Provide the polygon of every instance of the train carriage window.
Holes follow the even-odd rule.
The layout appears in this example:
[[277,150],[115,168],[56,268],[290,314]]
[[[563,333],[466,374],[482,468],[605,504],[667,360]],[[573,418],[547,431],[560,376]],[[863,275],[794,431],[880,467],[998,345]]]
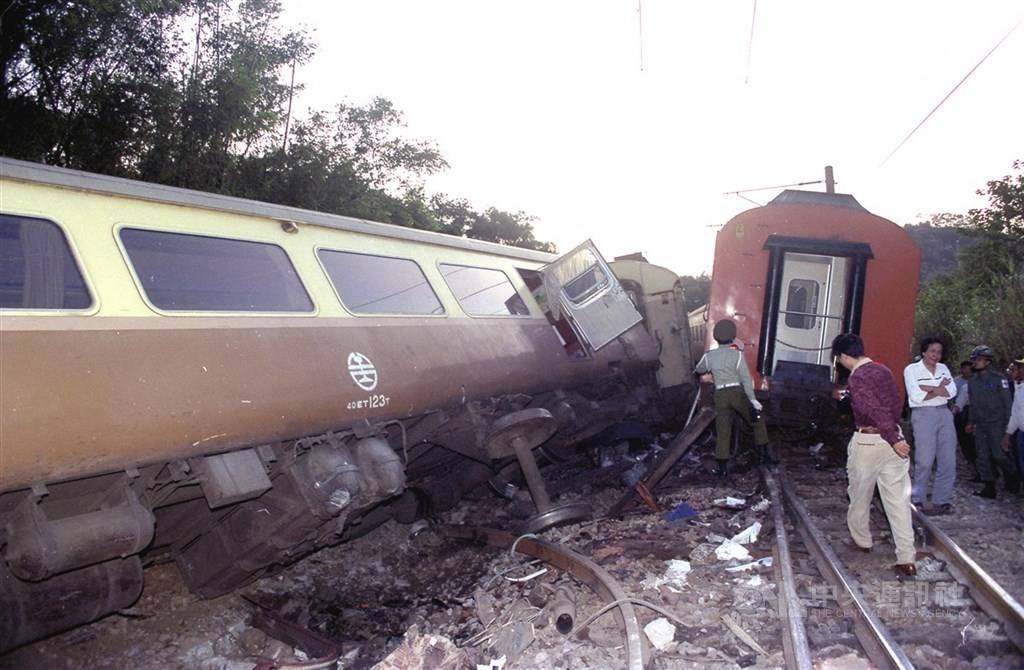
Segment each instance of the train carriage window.
[[583,249],[578,254],[577,263],[590,265],[586,269],[563,285],[563,289],[569,300],[576,304],[580,304],[586,301],[589,297],[607,286],[609,282],[592,251],[588,249]]
[[86,309],[92,305],[92,299],[63,232],[56,224],[42,219],[4,215],[0,215],[0,308],[23,309],[53,309],[76,310]]
[[441,263],[439,267],[448,285],[467,314],[478,316],[492,316],[501,315],[528,316],[529,311],[525,303],[505,273],[499,270],[448,264]]
[[815,327],[818,307],[820,284],[814,280],[802,279],[794,279],[790,281],[787,293],[787,301],[785,309],[785,323],[788,327],[808,330]]
[[149,301],[157,308],[170,311],[284,312],[313,312],[313,304],[285,251],[275,244],[141,229],[125,228],[120,231],[121,240]]
[[409,259],[395,258],[329,250],[318,250],[318,255],[344,306],[354,314],[393,314],[438,315],[443,314],[444,310],[432,287],[417,263]]

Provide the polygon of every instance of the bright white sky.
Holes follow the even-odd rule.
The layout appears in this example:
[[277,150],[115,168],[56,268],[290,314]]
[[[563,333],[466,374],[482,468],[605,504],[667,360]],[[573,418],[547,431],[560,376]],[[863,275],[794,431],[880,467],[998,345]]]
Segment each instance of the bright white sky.
[[[749,71],[747,65],[753,0],[718,1],[642,0],[643,72],[636,0],[464,0],[286,0],[285,22],[309,27],[319,46],[314,60],[296,74],[305,87],[298,109],[386,97],[405,113],[409,136],[434,140],[452,168],[428,182],[428,190],[467,198],[478,210],[489,206],[536,215],[535,234],[565,251],[590,236],[607,257],[638,251],[681,274],[711,270],[715,229],[751,205],[725,191],[822,179],[825,164],[834,165],[839,191],[853,193],[870,211],[903,224],[937,211],[963,212],[984,202],[974,192],[988,180],[1009,174],[1013,158],[1024,158],[1024,26],[1020,26],[890,161],[881,162],[928,112],[1024,15],[1021,0],[823,2],[819,0],[761,0],[758,4]],[[778,191],[747,194],[763,204]]]

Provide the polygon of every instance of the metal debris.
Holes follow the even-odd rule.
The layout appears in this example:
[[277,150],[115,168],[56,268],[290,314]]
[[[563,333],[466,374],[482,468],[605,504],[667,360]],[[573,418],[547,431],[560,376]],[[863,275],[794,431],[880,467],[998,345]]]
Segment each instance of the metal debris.
[[750,636],[728,613],[721,617],[723,623],[745,644],[759,654],[763,655],[767,655],[767,651]]

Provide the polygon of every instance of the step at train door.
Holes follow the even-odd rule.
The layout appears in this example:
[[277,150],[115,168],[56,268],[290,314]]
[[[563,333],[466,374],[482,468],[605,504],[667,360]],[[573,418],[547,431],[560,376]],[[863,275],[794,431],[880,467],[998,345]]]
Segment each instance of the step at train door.
[[846,311],[850,258],[803,253],[785,252],[780,295],[775,332],[775,361],[791,361],[829,366],[831,341],[842,332],[844,315]]
[[592,242],[588,240],[563,256],[540,269],[546,301],[545,307],[553,323],[565,320],[590,352],[597,351],[640,322],[642,318],[630,298]]

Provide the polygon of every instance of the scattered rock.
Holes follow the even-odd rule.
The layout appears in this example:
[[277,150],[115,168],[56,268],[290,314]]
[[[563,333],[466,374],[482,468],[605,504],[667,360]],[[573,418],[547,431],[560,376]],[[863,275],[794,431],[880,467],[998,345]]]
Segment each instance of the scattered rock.
[[399,646],[374,667],[378,670],[470,670],[474,667],[465,651],[459,648],[448,638],[437,635],[421,635],[415,626],[407,632]]
[[644,627],[644,631],[653,646],[660,651],[667,651],[674,642],[676,627],[664,617],[653,620]]
[[874,666],[866,659],[861,657],[854,653],[849,653],[842,656],[822,659],[815,663],[816,670],[871,670]]

